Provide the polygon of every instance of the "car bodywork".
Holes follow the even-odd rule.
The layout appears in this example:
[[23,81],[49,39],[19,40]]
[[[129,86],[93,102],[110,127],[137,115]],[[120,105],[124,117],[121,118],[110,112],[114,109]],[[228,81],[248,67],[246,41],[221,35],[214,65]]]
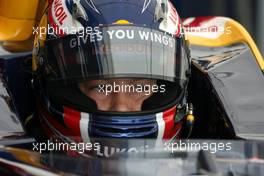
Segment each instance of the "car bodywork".
[[[192,78],[190,82],[190,97],[200,114],[199,118],[206,117],[204,121],[208,121],[208,117],[212,117],[212,124],[215,120],[215,116],[223,119],[223,123],[230,127],[230,133],[238,137],[246,139],[263,139],[263,129],[264,99],[263,88],[264,84],[263,67],[263,59],[255,44],[250,36],[241,25],[230,19],[222,17],[206,17],[208,18],[186,19],[187,23],[184,24],[188,27],[193,26],[201,28],[218,29],[223,28],[221,32],[216,31],[191,33],[187,37],[191,44],[191,48],[193,68]],[[211,105],[217,103],[217,107]],[[209,96],[213,99],[205,98]],[[230,31],[226,31],[228,27]]]

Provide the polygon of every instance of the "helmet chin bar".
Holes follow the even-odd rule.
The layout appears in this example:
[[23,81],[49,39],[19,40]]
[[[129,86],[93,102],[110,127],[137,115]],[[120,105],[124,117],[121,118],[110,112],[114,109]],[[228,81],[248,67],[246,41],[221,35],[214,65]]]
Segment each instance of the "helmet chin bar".
[[[92,145],[95,141],[96,142],[103,140],[107,140],[103,138],[93,138],[95,137],[90,138],[90,140],[83,141],[82,137],[81,135],[78,141],[74,140],[79,138],[78,137],[65,134],[64,132],[65,131],[57,130],[62,128],[64,126],[57,127],[59,126],[54,126],[54,121],[57,121],[53,118],[48,116],[52,115],[50,114],[49,114],[47,110],[43,110],[47,112],[41,115],[41,120],[42,118],[45,123],[44,125],[48,127],[49,131],[52,131],[52,135],[50,136],[55,135],[55,139],[54,136],[53,137],[53,141],[54,139],[56,140],[52,142],[61,142],[66,143],[70,145],[72,143],[76,143],[76,145],[80,142],[91,143]],[[115,148],[119,148],[124,146],[118,146],[119,142],[118,142],[120,139],[117,139],[117,142],[118,143],[113,142],[109,143],[103,143],[101,144],[101,148],[103,149],[108,147],[108,149],[112,147],[113,144]],[[179,140],[179,135],[182,131],[181,128],[177,128],[173,136],[168,139],[171,142],[175,142],[178,138]],[[181,111],[183,111],[183,115],[185,116],[188,114],[192,114],[192,110],[191,105],[186,104],[186,106],[182,107]],[[153,145],[155,146],[153,147],[158,147],[159,144],[162,144],[162,141],[158,140],[154,138],[154,140],[144,138],[142,139],[148,143],[155,141]],[[86,151],[88,152],[80,153],[82,156],[89,157],[91,156],[89,152],[90,151]],[[121,139],[124,143],[128,142],[133,139],[130,138],[129,141],[126,137],[126,139],[122,138],[124,139]],[[97,156],[98,152],[101,156],[103,150],[100,149],[97,153],[92,153]],[[183,123],[183,119],[180,121],[178,121],[178,125],[182,123]],[[65,152],[70,153],[74,154],[74,153],[70,151]],[[39,107],[39,108],[44,109],[46,109],[42,107],[43,108]],[[76,151],[75,154],[77,153],[78,154],[78,151]],[[110,139],[112,140],[110,141],[114,140],[116,139]],[[68,131],[64,130],[66,131],[65,132],[70,132]],[[187,121],[188,123],[188,119],[187,117]],[[135,146],[137,143],[136,141]],[[192,129],[191,127],[190,130]],[[111,155],[106,155],[109,156]]]

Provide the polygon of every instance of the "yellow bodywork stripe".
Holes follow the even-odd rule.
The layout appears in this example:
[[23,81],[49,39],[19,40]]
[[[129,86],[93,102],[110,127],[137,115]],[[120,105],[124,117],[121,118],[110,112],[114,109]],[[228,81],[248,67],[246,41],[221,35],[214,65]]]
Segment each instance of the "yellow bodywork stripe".
[[262,70],[264,70],[264,62],[263,57],[256,45],[254,41],[250,35],[244,27],[236,21],[229,18],[222,18],[226,20],[225,29],[231,30],[230,31],[230,33],[226,33],[226,32],[217,38],[216,39],[212,39],[203,37],[195,36],[188,34],[186,34],[186,39],[189,40],[190,44],[198,45],[202,46],[215,47],[227,46],[233,44],[241,42],[247,43],[249,47],[250,47],[256,58],[256,60]]

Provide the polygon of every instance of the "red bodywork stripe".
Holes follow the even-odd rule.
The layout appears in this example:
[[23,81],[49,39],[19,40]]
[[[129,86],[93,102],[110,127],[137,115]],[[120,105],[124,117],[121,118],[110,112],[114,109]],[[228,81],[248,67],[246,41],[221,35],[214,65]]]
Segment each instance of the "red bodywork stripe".
[[194,21],[190,22],[192,23],[185,25],[188,27],[200,27],[202,23],[208,22],[208,21],[213,19],[214,18],[216,17],[210,16],[207,17],[203,17],[195,18]]

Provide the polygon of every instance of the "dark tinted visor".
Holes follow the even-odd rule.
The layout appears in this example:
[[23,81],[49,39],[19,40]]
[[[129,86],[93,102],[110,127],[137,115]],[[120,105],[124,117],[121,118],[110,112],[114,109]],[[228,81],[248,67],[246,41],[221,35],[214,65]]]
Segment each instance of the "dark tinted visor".
[[143,27],[131,26],[110,26],[106,27],[97,28],[83,35],[70,35],[58,39],[46,41],[47,60],[46,75],[48,80],[52,82],[62,81],[67,84],[79,81],[93,79],[116,78],[120,78],[124,77],[129,78],[144,78],[164,80],[173,82],[186,81],[185,72],[187,65],[187,60],[182,52],[183,51],[181,38],[176,38],[164,32]]

